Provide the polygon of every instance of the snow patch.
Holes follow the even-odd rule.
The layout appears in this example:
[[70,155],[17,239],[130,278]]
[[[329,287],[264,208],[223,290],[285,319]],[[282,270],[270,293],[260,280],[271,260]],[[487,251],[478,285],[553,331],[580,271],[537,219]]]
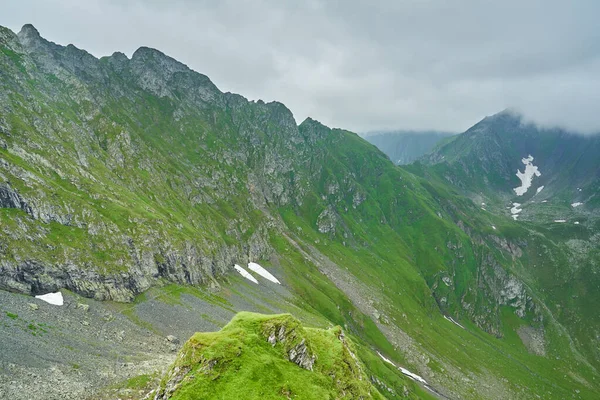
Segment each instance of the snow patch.
[[38,295],[34,297],[41,300],[53,305],[61,306],[64,304],[64,300],[61,292],[56,292],[54,293],[49,293],[42,295]]
[[251,263],[248,263],[248,268],[252,271],[256,273],[266,279],[272,282],[279,284],[281,284],[279,280],[269,272],[261,266],[258,264],[253,262],[249,262]]
[[402,373],[415,381],[417,381],[424,384],[424,385],[428,385],[427,381],[419,375],[415,374],[408,370],[402,367],[397,367],[393,362],[382,355],[381,353],[377,352],[377,353],[383,361],[388,363],[392,365],[402,372]]
[[530,154],[527,158],[523,158],[522,162],[525,166],[524,172],[517,170],[516,176],[521,180],[521,186],[513,189],[517,196],[521,196],[525,194],[531,185],[533,180],[533,176],[541,177],[541,173],[538,169],[538,167],[533,165],[532,163],[534,159]]
[[492,226],[493,230],[496,230],[497,229],[496,226],[492,225],[491,228]]
[[554,220],[555,223],[563,223],[567,222],[566,220],[562,219],[557,219],[559,220]]
[[576,203],[572,203],[571,205],[574,209],[575,208],[579,206],[583,205],[583,203],[581,202],[574,202]]
[[510,209],[511,215],[512,213],[512,218],[516,221],[518,217],[518,214],[523,210],[520,208],[518,208],[522,205],[519,203],[515,203],[517,202],[513,203],[513,207]]
[[390,360],[388,359],[380,353],[378,351],[377,353],[383,361],[392,365],[395,367],[396,367],[394,363]]
[[581,223],[579,221],[575,221],[574,223],[575,225],[579,225]]
[[546,203],[549,201],[546,200],[544,200],[540,203]]
[[399,367],[399,370],[405,375],[414,380],[422,383],[426,385],[427,385],[427,382],[423,378],[418,375],[413,373],[406,369],[402,367]]
[[250,273],[240,266],[236,264],[234,267],[234,269],[238,272],[245,278],[251,281],[256,284],[258,284],[258,282],[256,278],[250,274]]
[[539,194],[544,188],[543,184],[542,186],[538,187],[536,191],[536,194]]
[[455,321],[452,317],[448,317],[444,315],[443,317],[447,320],[453,323],[463,329],[465,329],[462,325]]

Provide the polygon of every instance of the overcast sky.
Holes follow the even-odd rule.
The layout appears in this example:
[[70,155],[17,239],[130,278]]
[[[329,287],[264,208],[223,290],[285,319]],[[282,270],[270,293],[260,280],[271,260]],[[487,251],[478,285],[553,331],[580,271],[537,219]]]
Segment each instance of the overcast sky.
[[269,0],[234,1],[152,0],[5,0],[2,5],[0,24],[18,32],[24,23],[33,23],[45,38],[63,45],[71,43],[97,56],[109,55],[120,50],[129,56],[140,46],[154,47],[209,76],[221,90],[239,93],[250,99],[279,100],[290,108],[299,123],[308,115],[328,125],[361,132],[382,129],[428,129],[463,131],[485,116],[511,106],[538,123],[563,126],[582,131],[600,131],[600,0],[475,0],[303,1]]

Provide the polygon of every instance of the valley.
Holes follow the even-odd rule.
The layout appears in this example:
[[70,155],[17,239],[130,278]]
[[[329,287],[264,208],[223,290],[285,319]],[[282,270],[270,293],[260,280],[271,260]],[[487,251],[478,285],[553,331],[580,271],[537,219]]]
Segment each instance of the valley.
[[[314,386],[315,398],[595,399],[600,391],[600,316],[595,308],[600,300],[599,137],[581,137],[562,130],[542,131],[507,111],[488,117],[464,133],[447,138],[414,163],[398,167],[385,154],[353,132],[327,126],[309,117],[298,124],[289,108],[279,102],[250,101],[240,95],[219,90],[210,79],[157,50],[141,46],[130,58],[120,52],[100,59],[72,45],[64,46],[45,40],[33,25],[25,25],[18,34],[0,26],[0,383],[0,398],[94,399],[193,398],[195,392],[230,396],[247,388],[250,398],[308,398],[302,381]],[[298,333],[291,347],[266,328],[272,322]],[[63,305],[50,304],[34,296],[61,292]],[[237,369],[252,376],[262,385],[251,385],[235,378]]]

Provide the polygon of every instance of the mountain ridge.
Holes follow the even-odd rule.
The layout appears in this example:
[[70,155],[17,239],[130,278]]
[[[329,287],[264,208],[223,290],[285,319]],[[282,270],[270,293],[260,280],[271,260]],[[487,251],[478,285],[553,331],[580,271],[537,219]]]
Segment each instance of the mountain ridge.
[[[568,298],[574,291],[555,298],[545,292],[558,293],[554,279],[567,282],[564,261],[571,254],[552,233],[536,226],[524,227],[503,216],[486,212],[424,166],[395,167],[386,155],[354,133],[327,127],[309,117],[298,126],[291,111],[280,103],[249,102],[240,95],[220,92],[207,77],[172,63],[161,53],[143,49],[136,59],[72,57],[76,48],[50,46],[48,53],[20,53],[17,42],[13,51],[1,46],[0,61],[0,165],[0,287],[28,295],[66,289],[84,297],[129,302],[134,310],[144,305],[144,292],[166,285],[199,286],[224,297],[225,310],[232,312],[226,298],[245,285],[258,285],[237,275],[233,265],[259,261],[284,283],[280,289],[300,311],[326,324],[338,325],[356,337],[369,371],[385,372],[375,350],[418,373],[443,395],[472,398],[481,391],[488,397],[516,397],[516,393],[556,393],[557,398],[578,390],[591,399],[600,356],[594,351],[593,332],[598,322],[592,314],[586,325],[577,320],[590,312],[594,297]],[[581,253],[583,267],[574,272],[579,280],[594,275]],[[264,301],[270,310],[289,306],[276,296]],[[532,274],[528,266],[540,262],[550,274]],[[537,260],[541,251],[549,255],[546,263]]]

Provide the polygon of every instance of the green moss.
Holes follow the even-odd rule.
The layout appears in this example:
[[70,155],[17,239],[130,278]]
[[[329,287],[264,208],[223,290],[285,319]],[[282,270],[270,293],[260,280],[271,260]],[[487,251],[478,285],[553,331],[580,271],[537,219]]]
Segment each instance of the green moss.
[[6,316],[9,318],[14,320],[18,319],[18,314],[13,313],[6,311]]
[[[308,399],[341,398],[365,398],[382,399],[381,394],[370,384],[363,365],[355,357],[356,350],[350,339],[343,337],[341,328],[335,327],[328,330],[305,328],[295,319],[287,314],[270,316],[248,313],[239,313],[219,332],[195,334],[184,346],[170,373],[176,374],[183,369],[187,375],[171,398],[175,399],[218,398],[272,399],[299,398]],[[289,360],[289,351],[302,343],[307,346],[309,354],[316,356],[312,371],[302,368]],[[279,335],[279,331],[286,339],[273,345],[266,340],[272,334]],[[169,372],[163,382],[165,386],[169,376]]]

